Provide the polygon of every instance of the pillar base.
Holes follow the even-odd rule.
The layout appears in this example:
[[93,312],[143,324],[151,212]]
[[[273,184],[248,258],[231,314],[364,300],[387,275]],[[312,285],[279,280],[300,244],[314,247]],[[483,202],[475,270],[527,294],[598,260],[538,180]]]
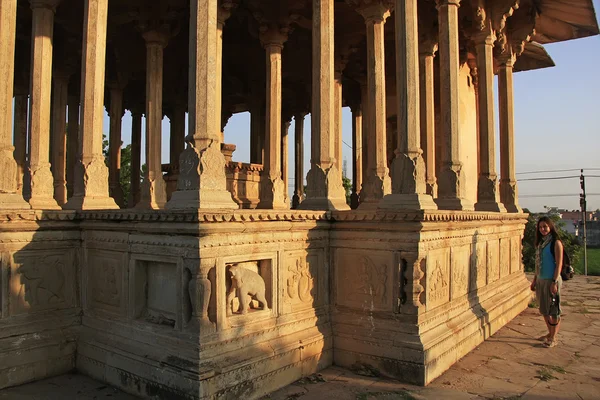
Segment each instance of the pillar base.
[[339,173],[336,167],[332,166],[324,171],[320,165],[313,164],[307,175],[307,198],[299,204],[298,209],[305,210],[349,210],[350,208],[346,202],[345,193]]
[[115,209],[119,208],[113,198],[107,196],[105,197],[77,196],[72,196],[68,201],[63,207],[63,209],[68,210],[82,210],[80,211],[89,210]]
[[352,209],[356,209],[359,207],[360,203],[359,199],[359,195],[357,192],[353,191],[351,194],[351,201],[350,208]]
[[220,144],[213,141],[204,149],[200,150],[189,145],[180,156],[179,176],[176,190],[165,206],[166,209],[240,209],[231,194],[226,188],[225,159],[220,149]]
[[166,200],[166,184],[162,176],[152,179],[146,178],[142,183],[141,191],[142,193],[140,202],[134,207],[138,209],[161,209],[165,208]]
[[387,174],[382,177],[373,172],[370,175],[366,177],[360,195],[360,202],[359,209],[376,209],[383,198],[391,193],[391,179]]
[[300,198],[298,194],[294,194],[292,198],[292,209],[297,209],[300,203]]
[[261,199],[256,209],[289,209],[289,200],[285,194],[285,185],[282,179],[278,177],[273,177],[263,176],[261,187]]
[[60,210],[61,208],[55,199],[51,197],[50,198],[42,197],[32,197],[29,202],[31,209],[38,210]]
[[488,200],[483,200],[485,201],[478,201],[475,205],[474,207],[476,211],[502,212],[507,212],[507,210],[502,203]]
[[102,156],[95,155],[89,160],[84,161],[79,161],[75,170],[75,183],[74,194],[63,207],[63,209],[78,210],[119,209],[113,198],[108,196],[108,169],[105,164]]
[[21,194],[5,193],[0,193],[0,209],[5,210],[20,210],[31,209],[31,205],[27,202],[26,202]]
[[464,198],[449,197],[443,198],[438,198],[434,200],[437,205],[438,209],[442,210],[469,211],[474,211],[474,205],[471,201]]
[[109,195],[114,199],[116,203],[120,208],[125,208],[124,194],[121,186],[118,182],[117,184],[112,183],[110,184],[109,185]]
[[378,206],[379,209],[398,209],[421,210],[435,210],[438,208],[432,197],[426,194],[391,194],[385,196],[380,202]]
[[434,198],[436,198],[438,192],[436,180],[432,182],[426,182],[426,193]]
[[518,203],[518,190],[516,181],[506,181],[500,180],[500,187],[501,199],[508,213],[520,213],[524,212]]

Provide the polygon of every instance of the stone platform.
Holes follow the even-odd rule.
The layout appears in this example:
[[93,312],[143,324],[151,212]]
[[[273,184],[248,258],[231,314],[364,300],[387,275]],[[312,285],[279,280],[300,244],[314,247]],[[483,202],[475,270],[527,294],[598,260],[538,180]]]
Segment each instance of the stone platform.
[[[466,356],[426,387],[413,386],[374,376],[372,371],[366,369],[353,371],[336,367],[331,367],[317,374],[302,379],[263,398],[276,400],[313,399],[450,399],[557,399],[592,400],[600,398],[600,300],[600,277],[577,277],[563,286],[564,308],[564,318],[558,347],[551,349],[543,348],[535,339],[544,333],[543,323],[535,308],[529,308]],[[134,398],[104,384],[81,375],[64,375],[42,381],[0,391],[0,398],[13,400],[96,399],[128,400]]]

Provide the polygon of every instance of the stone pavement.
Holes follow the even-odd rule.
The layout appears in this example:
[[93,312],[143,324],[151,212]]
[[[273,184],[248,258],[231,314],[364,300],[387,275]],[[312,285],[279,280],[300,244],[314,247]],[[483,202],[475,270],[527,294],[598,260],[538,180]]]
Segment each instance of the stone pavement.
[[[335,366],[296,382],[264,398],[275,400],[308,400],[327,399],[346,400],[473,399],[507,399],[540,400],[558,399],[589,400],[600,399],[600,277],[577,277],[563,285],[563,317],[558,347],[546,349],[535,339],[546,332],[543,321],[535,308],[529,308],[425,388],[367,375],[370,371],[350,371]],[[128,400],[134,398],[106,385],[81,375],[64,375],[42,381],[0,391],[0,400],[30,400],[95,399]]]

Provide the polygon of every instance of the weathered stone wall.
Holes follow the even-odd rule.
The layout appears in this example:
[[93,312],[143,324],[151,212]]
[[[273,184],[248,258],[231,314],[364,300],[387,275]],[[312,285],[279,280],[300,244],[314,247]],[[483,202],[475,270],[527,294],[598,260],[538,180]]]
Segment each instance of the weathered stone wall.
[[75,368],[76,337],[81,323],[81,312],[79,298],[79,253],[80,233],[72,220],[75,214],[66,212],[53,213],[51,221],[41,212],[33,211],[0,216],[2,223],[0,230],[0,311],[0,388],[11,386],[67,372]]
[[390,214],[378,217],[365,215],[366,221],[359,222],[334,215],[337,220],[331,242],[333,261],[332,326],[334,334],[334,364],[352,368],[370,370],[374,373],[418,384],[427,384],[515,316],[527,306],[530,294],[521,261],[521,236],[525,221],[524,216],[512,214],[428,212],[420,217],[414,214]]

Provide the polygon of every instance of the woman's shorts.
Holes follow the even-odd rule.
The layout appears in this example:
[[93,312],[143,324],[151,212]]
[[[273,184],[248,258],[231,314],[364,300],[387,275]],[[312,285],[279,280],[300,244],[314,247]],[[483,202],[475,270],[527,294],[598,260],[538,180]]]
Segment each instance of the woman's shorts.
[[[542,279],[538,278],[536,282],[536,296],[539,306],[539,310],[541,315],[548,316],[557,316],[561,314],[560,301],[560,295],[562,283],[562,279],[559,277],[558,282],[558,290],[556,296],[551,295],[550,287],[552,283],[552,280],[546,279]],[[555,301],[553,305],[553,297],[555,297]]]

